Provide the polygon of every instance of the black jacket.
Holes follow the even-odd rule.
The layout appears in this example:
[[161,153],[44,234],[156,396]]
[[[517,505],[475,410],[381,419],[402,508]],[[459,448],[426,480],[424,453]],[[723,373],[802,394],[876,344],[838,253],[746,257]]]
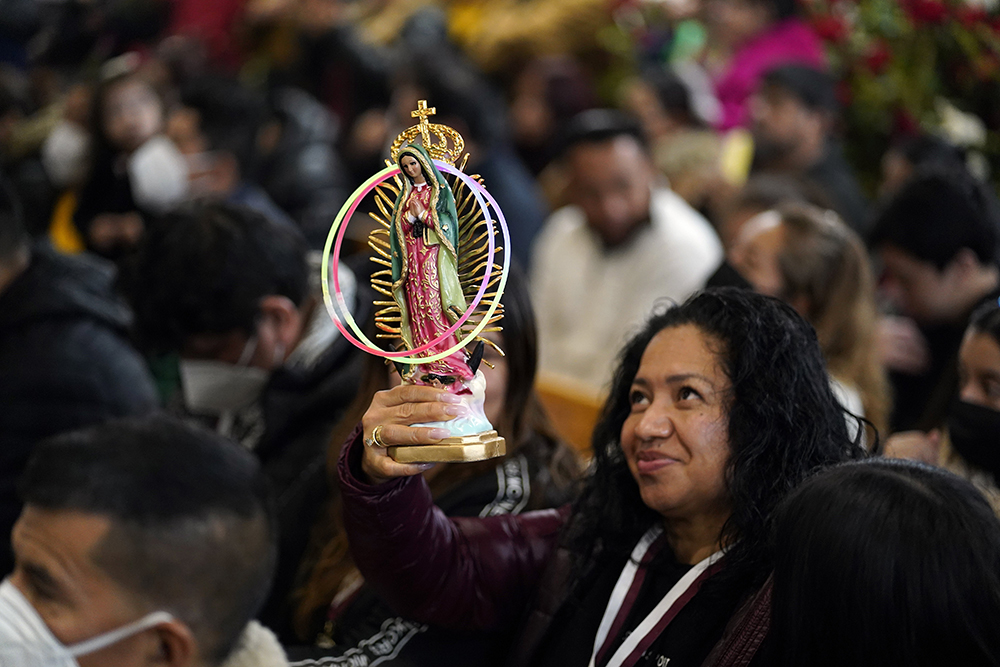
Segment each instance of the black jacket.
[[143,414],[157,407],[156,389],[142,357],[131,347],[126,334],[132,315],[113,293],[114,268],[93,258],[61,256],[47,245],[36,245],[29,267],[0,294],[0,530],[4,536],[0,544],[0,575],[13,567],[7,547],[11,528],[21,510],[14,486],[36,442],[54,434],[117,417]]
[[[287,627],[290,594],[309,539],[309,532],[329,492],[326,474],[326,458],[331,432],[353,400],[361,377],[364,354],[340,335],[310,368],[297,370],[284,367],[273,373],[259,401],[264,431],[254,449],[274,490],[279,532],[279,549],[278,566],[270,597],[260,615],[260,620],[284,637],[289,631]],[[364,322],[370,315],[372,296],[367,290],[359,289],[353,317]]]

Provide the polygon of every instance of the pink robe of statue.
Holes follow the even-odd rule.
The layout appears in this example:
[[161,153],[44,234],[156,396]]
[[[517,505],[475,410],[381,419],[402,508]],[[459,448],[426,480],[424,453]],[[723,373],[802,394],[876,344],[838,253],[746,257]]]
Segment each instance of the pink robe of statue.
[[[411,340],[415,346],[420,346],[438,337],[453,324],[443,311],[438,266],[439,244],[427,244],[426,239],[434,235],[435,222],[430,204],[431,188],[423,184],[414,187],[402,210],[402,223],[407,274],[405,283],[406,303],[409,316]],[[421,379],[426,373],[454,377],[462,381],[470,380],[473,376],[467,364],[464,352],[460,349],[441,360],[421,365],[415,370],[413,380],[420,384],[429,384]],[[413,238],[410,206],[416,197],[425,208],[421,219],[427,230],[420,238]],[[458,343],[458,337],[453,333],[422,355],[445,351]],[[457,383],[453,386],[456,391],[462,386]]]

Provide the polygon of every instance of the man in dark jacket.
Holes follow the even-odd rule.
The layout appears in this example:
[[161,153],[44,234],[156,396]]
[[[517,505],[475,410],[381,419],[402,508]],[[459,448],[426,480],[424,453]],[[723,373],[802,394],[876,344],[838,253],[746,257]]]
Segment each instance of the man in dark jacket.
[[115,269],[95,259],[61,256],[45,244],[31,244],[25,232],[19,205],[7,186],[0,186],[0,535],[0,576],[12,569],[8,537],[21,508],[15,493],[15,483],[26,463],[35,442],[58,433],[118,417],[143,414],[157,407],[156,389],[141,357],[130,345],[126,333],[132,316],[126,306],[117,300],[112,290]]
[[835,136],[839,109],[835,80],[824,72],[802,65],[784,65],[766,72],[753,98],[752,112],[755,147],[754,168],[755,173],[784,174],[802,178],[818,186],[833,208],[862,238],[866,237],[870,224],[869,206]]
[[[271,600],[261,619],[281,632],[283,604],[293,582],[316,513],[326,497],[325,458],[331,430],[355,396],[363,354],[342,337],[326,311],[303,236],[296,227],[273,222],[248,207],[210,202],[174,212],[150,229],[138,256],[135,285],[142,287],[132,295],[140,338],[155,351],[179,353],[181,388],[185,412],[200,416],[219,432],[240,442],[258,457],[275,490],[280,535],[278,571]],[[359,296],[353,309],[355,320],[365,321],[372,298]],[[342,290],[353,293],[353,275],[345,269],[340,276]],[[348,293],[349,305],[356,300]]]

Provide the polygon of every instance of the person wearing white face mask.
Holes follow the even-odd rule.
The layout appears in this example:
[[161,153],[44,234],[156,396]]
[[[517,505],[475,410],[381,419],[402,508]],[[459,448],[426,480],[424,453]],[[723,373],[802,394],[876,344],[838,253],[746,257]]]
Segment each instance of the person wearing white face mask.
[[[195,415],[255,453],[275,487],[281,531],[281,555],[272,604],[267,605],[262,619],[277,630],[283,628],[279,616],[307,543],[309,529],[326,493],[324,469],[328,436],[354,397],[361,374],[362,353],[342,337],[321,304],[317,266],[311,264],[304,240],[296,228],[275,223],[247,207],[218,203],[199,203],[169,215],[150,230],[137,258],[132,300],[139,338],[153,351],[179,354],[183,412]],[[365,318],[372,298],[358,295],[354,318]],[[354,285],[353,275],[347,270],[341,276],[342,287]]]
[[21,591],[11,580],[7,579],[0,583],[0,637],[4,638],[0,648],[0,663],[7,667],[74,667],[78,664],[76,658],[98,652],[133,635],[162,623],[169,623],[175,619],[167,611],[151,612],[137,621],[69,646],[64,645],[49,629],[42,618]]
[[153,664],[192,667],[243,665],[282,667],[288,663],[275,637],[251,620],[267,594],[276,561],[275,527],[268,485],[255,459],[239,447],[211,433],[163,416],[115,421],[40,442],[21,482],[26,506],[11,535],[17,567],[0,586],[0,663],[6,667],[121,667]]

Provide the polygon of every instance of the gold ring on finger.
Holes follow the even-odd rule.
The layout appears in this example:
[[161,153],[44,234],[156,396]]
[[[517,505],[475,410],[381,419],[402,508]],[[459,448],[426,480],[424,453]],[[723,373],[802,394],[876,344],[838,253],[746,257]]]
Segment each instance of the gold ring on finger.
[[386,448],[388,445],[381,440],[381,431],[384,426],[383,424],[379,424],[374,427],[371,438],[375,446],[382,448]]

